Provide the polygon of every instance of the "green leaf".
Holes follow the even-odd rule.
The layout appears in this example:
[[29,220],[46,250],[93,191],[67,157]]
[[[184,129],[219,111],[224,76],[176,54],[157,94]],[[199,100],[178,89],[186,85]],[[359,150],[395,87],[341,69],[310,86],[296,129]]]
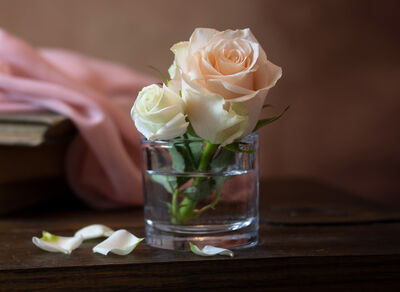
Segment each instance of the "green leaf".
[[264,104],[262,107],[262,108],[271,107],[273,106],[270,104]]
[[152,175],[152,180],[155,182],[160,184],[164,186],[164,187],[168,192],[172,194],[177,187],[177,179],[175,176],[159,175]]
[[284,115],[284,114],[290,107],[291,106],[287,106],[280,114],[274,117],[260,120],[257,123],[254,129],[253,128],[253,132],[257,131],[259,129],[264,126],[273,122],[277,120]]
[[230,144],[229,144],[223,147],[226,149],[232,152],[242,152],[246,153],[251,154],[256,152],[256,150],[248,150],[243,147],[248,144],[238,142],[234,142]]
[[205,179],[195,186],[191,186],[186,188],[183,192],[190,200],[197,201],[201,201],[206,199],[212,192],[214,190],[215,182],[213,179]]
[[198,166],[203,153],[203,142],[201,141],[191,141],[187,143],[187,145],[190,149],[191,154],[193,158],[194,165],[193,166],[193,170],[197,169]]
[[195,171],[200,161],[201,157],[203,153],[203,141],[201,140],[190,141],[190,137],[186,134],[184,134],[185,141],[181,142],[175,143],[169,150],[171,156],[173,160],[173,168],[179,172],[190,171]]
[[155,67],[151,65],[147,66],[152,69],[158,73],[166,85],[168,83],[168,79],[166,77],[160,70]]
[[186,163],[190,163],[186,153],[185,154],[185,149],[181,149],[183,148],[177,144],[172,144],[170,148],[168,149],[170,155],[172,159],[172,168],[178,172],[184,172],[186,168]]
[[[196,161],[199,154],[197,149],[198,147],[198,142],[191,142],[186,141],[184,142],[175,143],[169,148],[169,152],[172,159],[172,166],[174,170],[181,173],[190,171],[194,171],[197,167],[198,162]],[[177,184],[177,188],[185,184],[191,178],[184,176],[178,176],[176,179]],[[197,155],[193,155],[193,150],[194,152]],[[201,145],[203,144],[199,141]]]
[[214,158],[210,164],[210,165],[212,172],[219,172],[226,168],[235,162],[235,153],[229,150],[222,148],[215,158]]
[[217,196],[219,196],[221,192],[224,182],[232,176],[220,176],[218,177],[214,177],[215,183],[215,187],[217,194]]

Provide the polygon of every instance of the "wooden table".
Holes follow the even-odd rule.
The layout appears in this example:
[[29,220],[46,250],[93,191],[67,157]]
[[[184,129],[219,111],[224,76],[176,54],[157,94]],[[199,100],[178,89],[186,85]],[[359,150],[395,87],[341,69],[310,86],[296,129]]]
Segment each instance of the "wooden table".
[[0,219],[0,291],[36,291],[61,289],[67,291],[73,291],[78,289],[107,291],[118,290],[130,290],[190,291],[199,290],[218,291],[216,289],[250,291],[288,291],[297,290],[318,291],[335,290],[400,291],[400,211],[359,199],[334,188],[310,180],[294,179],[265,181],[261,185],[260,243],[257,247],[235,251],[234,259],[220,256],[208,258],[199,257],[189,252],[178,252],[155,249],[142,244],[128,256],[92,254],[91,249],[98,240],[86,242],[70,255],[48,253],[38,249],[31,242],[32,236],[39,236],[42,229],[58,234],[68,236],[81,227],[95,223],[105,224],[115,229],[124,228],[139,236],[143,235],[143,216],[140,209],[105,212],[92,211],[80,206],[72,208],[68,205],[62,208],[51,205]]

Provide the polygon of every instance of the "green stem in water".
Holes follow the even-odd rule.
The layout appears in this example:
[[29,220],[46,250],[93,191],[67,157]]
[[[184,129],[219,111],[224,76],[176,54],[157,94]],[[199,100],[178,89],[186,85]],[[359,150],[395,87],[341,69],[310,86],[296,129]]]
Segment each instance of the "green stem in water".
[[[198,216],[194,211],[197,202],[192,200],[187,197],[185,197],[180,204],[178,211],[179,215],[174,217],[180,222],[178,223],[183,223],[192,218]],[[197,169],[198,172],[203,172],[207,170],[210,162],[219,145],[210,143],[209,141],[206,141],[206,145],[200,161],[199,165]],[[202,177],[196,177],[193,182],[192,186],[196,186],[205,179]]]
[[[207,170],[210,162],[219,145],[215,144],[210,143],[212,142],[206,141],[206,146],[202,155],[197,171],[199,172],[203,172]],[[197,177],[200,179],[202,178]]]
[[217,203],[219,202],[220,198],[220,192],[217,191],[216,198],[209,204],[205,206],[196,212],[196,216],[198,216],[202,213],[208,210],[209,209],[214,208]]
[[177,212],[175,219],[172,221],[177,221],[177,223],[172,222],[175,224],[180,224],[184,223],[190,219],[193,218],[194,214],[194,210],[197,202],[190,199],[187,197],[185,197],[181,202],[179,206],[178,213]]
[[177,188],[173,193],[172,200],[172,212],[175,216],[177,213],[177,201],[179,192]]

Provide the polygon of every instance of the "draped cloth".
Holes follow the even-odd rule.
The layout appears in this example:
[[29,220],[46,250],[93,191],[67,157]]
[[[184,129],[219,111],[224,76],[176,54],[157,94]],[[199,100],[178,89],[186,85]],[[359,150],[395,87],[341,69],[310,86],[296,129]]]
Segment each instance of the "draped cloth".
[[151,78],[120,65],[98,60],[65,50],[57,49],[37,49],[0,28],[0,113],[7,113],[41,111],[52,111],[70,118],[80,133],[71,143],[66,158],[67,179],[73,191],[91,206],[97,208],[109,208],[142,204],[139,135],[130,117],[129,112],[138,91],[144,86],[154,82]]

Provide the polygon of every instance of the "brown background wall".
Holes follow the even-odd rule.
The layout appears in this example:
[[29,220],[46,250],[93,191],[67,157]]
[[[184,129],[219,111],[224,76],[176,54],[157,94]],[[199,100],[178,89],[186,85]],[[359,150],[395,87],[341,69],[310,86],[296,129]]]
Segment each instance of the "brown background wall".
[[262,176],[306,175],[319,178],[364,196],[400,202],[400,143],[399,124],[400,104],[399,93],[400,61],[398,55],[400,51],[400,24],[397,19],[398,7],[395,1],[322,1],[318,0],[296,1],[215,1],[211,0],[195,1],[62,0],[0,0],[0,26],[38,46],[62,47],[127,64],[139,70],[146,71],[146,66],[150,64],[166,71],[173,57],[168,48],[176,42],[187,39],[195,27],[213,27],[219,29],[250,27],[263,46],[271,60],[283,68],[283,78],[268,96],[268,102],[276,105],[266,116],[271,115],[289,103],[292,107],[285,118],[261,131]]

